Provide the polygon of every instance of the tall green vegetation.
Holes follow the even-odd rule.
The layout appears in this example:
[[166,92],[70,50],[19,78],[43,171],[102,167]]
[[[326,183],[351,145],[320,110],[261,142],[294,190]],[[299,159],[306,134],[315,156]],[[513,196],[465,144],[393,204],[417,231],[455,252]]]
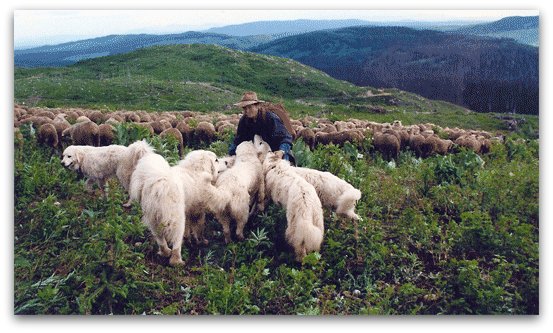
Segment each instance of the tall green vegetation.
[[[480,156],[468,151],[420,160],[407,150],[394,162],[384,161],[367,140],[359,149],[347,143],[344,147],[320,146],[311,152],[300,140],[293,147],[300,165],[334,173],[363,191],[356,210],[363,217],[359,222],[341,221],[331,212],[325,212],[325,236],[321,251],[307,256],[301,264],[296,263],[284,241],[286,218],[283,208],[272,205],[251,220],[245,231],[246,241],[225,245],[221,227],[210,218],[206,229],[210,243],[207,247],[184,246],[183,251],[184,267],[172,268],[156,254],[157,248],[146,227],[142,224],[140,207],[136,203],[129,210],[121,207],[128,197],[116,180],[110,180],[107,200],[98,193],[86,193],[82,180],[73,172],[63,168],[56,152],[37,145],[35,135],[28,127],[22,127],[23,139],[14,143],[15,180],[14,211],[14,313],[19,314],[418,314],[537,314],[539,310],[539,148],[536,140],[508,137],[505,144],[495,144],[489,154]],[[178,159],[174,143],[156,138],[147,138],[169,161]],[[149,135],[123,126],[118,129],[117,142],[126,144]],[[212,147],[221,148],[226,142],[215,142]]]

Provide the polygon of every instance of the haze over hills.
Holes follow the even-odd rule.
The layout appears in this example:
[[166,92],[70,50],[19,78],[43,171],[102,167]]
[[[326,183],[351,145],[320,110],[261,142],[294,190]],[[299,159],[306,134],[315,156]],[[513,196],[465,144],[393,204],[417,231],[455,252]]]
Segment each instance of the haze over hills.
[[357,85],[368,85],[378,87],[393,87],[416,93],[429,98],[446,100],[482,112],[511,112],[537,114],[539,108],[538,93],[539,87],[538,76],[538,49],[506,39],[496,39],[398,27],[350,27],[340,29],[314,32],[283,38],[254,47],[251,51],[294,59],[323,71],[336,78],[349,81]]
[[515,16],[511,17],[507,17],[494,22],[462,27],[454,32],[465,34],[469,34],[500,38],[511,38],[521,43],[534,46],[539,46],[539,16]]

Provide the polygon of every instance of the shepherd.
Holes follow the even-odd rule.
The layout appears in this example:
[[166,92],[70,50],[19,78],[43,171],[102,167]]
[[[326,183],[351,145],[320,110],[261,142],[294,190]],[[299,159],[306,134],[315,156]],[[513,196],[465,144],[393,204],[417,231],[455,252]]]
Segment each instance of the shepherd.
[[294,132],[287,112],[281,104],[275,104],[259,100],[255,92],[250,91],[244,93],[241,100],[233,105],[243,108],[243,115],[238,123],[237,132],[234,139],[229,148],[229,155],[235,155],[237,146],[244,141],[252,141],[256,134],[261,136],[263,140],[269,144],[272,151],[282,150],[284,159],[295,165],[295,159],[291,150]]

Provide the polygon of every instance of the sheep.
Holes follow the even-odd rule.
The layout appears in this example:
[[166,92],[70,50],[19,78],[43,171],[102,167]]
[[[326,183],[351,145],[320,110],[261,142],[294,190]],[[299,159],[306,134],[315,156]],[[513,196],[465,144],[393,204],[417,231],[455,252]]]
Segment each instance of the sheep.
[[455,140],[455,143],[461,147],[464,147],[472,150],[477,153],[480,152],[481,147],[482,143],[476,139],[473,135],[465,135],[460,137]]
[[58,144],[58,137],[56,129],[53,124],[49,123],[44,123],[46,124],[41,125],[38,131],[37,137],[37,141],[42,144],[48,146],[52,148],[57,148]]
[[99,134],[98,125],[89,120],[90,121],[76,123],[62,132],[62,138],[70,137],[73,144],[75,145],[79,145],[98,146],[99,140]]
[[423,134],[412,135],[409,144],[410,148],[414,151],[416,156],[421,158],[425,158],[430,156],[434,154],[436,150],[435,141],[431,139],[429,141]]
[[298,137],[301,137],[306,144],[312,149],[315,147],[315,142],[316,142],[315,138],[315,134],[312,129],[308,128],[305,128],[298,132]]
[[453,147],[453,143],[450,139],[445,140],[434,136],[426,139],[429,140],[433,140],[435,144],[434,145],[436,154],[445,155],[450,152]]
[[205,121],[200,121],[194,130],[193,134],[194,140],[197,143],[206,143],[208,144],[212,142],[216,139],[216,133],[215,128],[213,124]]
[[181,120],[182,121],[179,121],[175,127],[175,128],[181,132],[183,140],[183,145],[187,145],[191,141],[193,132],[193,130],[186,122]]
[[180,131],[175,128],[169,128],[160,133],[160,137],[167,137],[169,136],[174,137],[178,144],[178,151],[179,157],[182,157],[182,155],[184,147],[183,137]]
[[376,151],[380,152],[384,159],[388,160],[397,158],[400,150],[400,141],[396,135],[389,133],[375,132],[373,135],[373,145]]
[[88,118],[92,121],[98,125],[102,123],[104,120],[104,115],[99,111],[92,111],[88,113]]
[[293,247],[296,261],[301,262],[308,252],[319,251],[323,240],[324,228],[323,214],[321,202],[313,186],[295,172],[289,162],[282,159],[283,151],[278,151],[274,153],[268,153],[263,162],[263,172],[265,176],[266,195],[274,202],[286,208],[287,227],[285,233],[285,237],[288,243]]
[[115,129],[109,124],[100,124],[98,127],[98,138],[99,136],[98,145],[101,146],[107,146],[112,144],[114,140],[114,133]]

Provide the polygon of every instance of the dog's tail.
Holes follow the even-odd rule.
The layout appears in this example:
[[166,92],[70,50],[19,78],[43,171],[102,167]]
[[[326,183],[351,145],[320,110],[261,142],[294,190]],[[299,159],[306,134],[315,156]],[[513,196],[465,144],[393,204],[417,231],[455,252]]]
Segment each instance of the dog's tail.
[[208,208],[212,213],[217,214],[224,212],[231,204],[233,200],[232,193],[224,188],[218,188],[214,186],[210,183],[206,184],[207,200]]
[[[288,241],[294,248],[296,254],[296,258],[299,262],[307,253],[314,251],[319,251],[323,241],[324,231],[324,222],[322,209],[319,202],[319,206],[307,206],[298,214],[287,215],[288,220],[288,227],[286,231],[286,237]],[[292,221],[289,219],[295,219]]]
[[355,188],[351,188],[346,191],[338,198],[337,203],[337,213],[340,214],[346,215],[356,220],[360,219],[354,212],[355,206],[357,202],[361,197],[361,192]]

